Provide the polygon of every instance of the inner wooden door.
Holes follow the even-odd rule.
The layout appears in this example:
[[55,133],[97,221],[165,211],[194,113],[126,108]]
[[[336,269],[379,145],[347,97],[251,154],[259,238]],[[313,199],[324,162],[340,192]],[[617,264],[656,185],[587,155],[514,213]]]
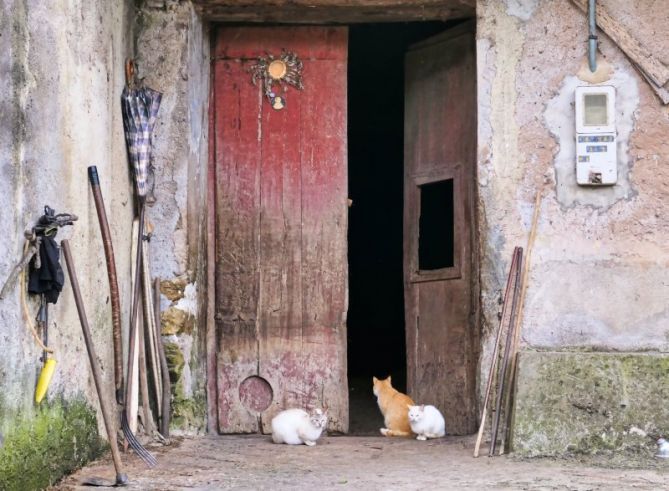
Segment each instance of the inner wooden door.
[[475,226],[474,191],[476,156],[476,72],[474,23],[468,22],[413,46],[406,55],[405,95],[404,266],[407,349],[407,381],[409,393],[420,404],[433,404],[443,412],[448,434],[467,434],[475,432],[477,423],[476,372],[478,360],[478,323],[476,318],[477,278],[474,243]]
[[[329,430],[346,432],[348,428],[348,404],[346,362],[347,262],[347,141],[346,132],[347,28],[341,27],[224,27],[217,31],[213,55],[213,102],[214,152],[216,183],[216,273],[217,404],[218,430],[222,433],[268,432],[270,420],[279,410],[329,406]],[[279,57],[284,53],[293,53],[303,63],[302,76],[304,90],[276,85],[276,93],[285,96],[285,108],[275,109],[264,93],[261,81],[253,85],[251,70],[261,57]]]

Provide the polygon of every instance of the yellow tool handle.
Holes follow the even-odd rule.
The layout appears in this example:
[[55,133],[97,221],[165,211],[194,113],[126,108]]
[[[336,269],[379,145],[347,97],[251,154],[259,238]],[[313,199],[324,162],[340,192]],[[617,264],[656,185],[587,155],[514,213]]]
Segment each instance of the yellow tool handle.
[[47,390],[55,369],[56,364],[56,360],[52,358],[48,358],[45,363],[40,374],[36,388],[35,395],[35,401],[38,405],[40,403],[46,394]]

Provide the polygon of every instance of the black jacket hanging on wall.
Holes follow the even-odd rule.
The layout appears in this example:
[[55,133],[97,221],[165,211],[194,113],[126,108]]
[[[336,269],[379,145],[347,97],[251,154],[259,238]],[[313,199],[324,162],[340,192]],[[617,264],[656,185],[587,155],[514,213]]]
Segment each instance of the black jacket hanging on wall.
[[55,304],[63,287],[64,281],[64,274],[59,261],[60,252],[56,240],[48,236],[43,236],[39,250],[41,265],[39,269],[35,269],[35,257],[30,264],[30,272],[28,284],[28,291],[32,294],[44,294],[46,302]]

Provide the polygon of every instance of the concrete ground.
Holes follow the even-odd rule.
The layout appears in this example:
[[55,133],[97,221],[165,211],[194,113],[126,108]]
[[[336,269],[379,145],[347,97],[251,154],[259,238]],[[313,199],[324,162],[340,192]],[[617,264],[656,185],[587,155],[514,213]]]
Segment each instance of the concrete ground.
[[[323,437],[315,447],[279,445],[272,444],[268,436],[253,436],[186,437],[169,446],[152,448],[159,462],[157,467],[148,470],[134,454],[124,454],[123,458],[130,481],[129,490],[176,490],[185,489],[208,490],[351,490],[362,491],[385,490],[597,490],[652,490],[669,489],[669,462],[659,461],[648,463],[654,468],[641,470],[589,466],[579,462],[542,459],[523,461],[504,456],[472,458],[473,437],[452,437],[424,442],[408,439],[338,436]],[[94,476],[112,479],[114,475],[111,459],[107,457],[69,476],[53,490],[82,490],[81,482],[84,478]]]

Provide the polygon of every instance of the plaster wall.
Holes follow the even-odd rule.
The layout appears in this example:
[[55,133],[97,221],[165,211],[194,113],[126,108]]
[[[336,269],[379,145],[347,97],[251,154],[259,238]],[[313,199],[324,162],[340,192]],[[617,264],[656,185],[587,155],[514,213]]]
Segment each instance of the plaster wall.
[[[600,32],[598,64],[611,72],[605,84],[613,85],[617,90],[616,109],[619,183],[614,187],[590,188],[577,186],[574,173],[574,86],[588,84],[578,78],[587,62],[587,18],[568,0],[545,2],[514,0],[486,0],[477,2],[477,19],[479,115],[478,154],[482,306],[485,352],[481,365],[488,366],[493,333],[497,326],[498,300],[504,287],[514,245],[526,246],[536,192],[542,192],[540,220],[532,259],[522,327],[522,344],[525,348],[569,350],[669,351],[668,309],[669,273],[666,268],[669,258],[669,225],[664,218],[669,210],[666,197],[669,186],[669,143],[669,109],[662,105],[619,48]],[[666,11],[649,9],[647,4],[604,0],[598,3],[630,26],[630,32],[661,57],[666,39],[652,34],[664,31],[669,20]]]
[[[0,243],[0,282],[4,282],[14,264],[21,257],[24,229],[31,228],[47,204],[59,212],[71,212],[80,217],[75,225],[62,230],[56,238],[70,241],[109,400],[113,400],[113,368],[111,344],[111,322],[105,261],[95,208],[87,178],[87,165],[97,165],[114,241],[122,306],[127,314],[129,303],[129,242],[133,211],[132,193],[121,120],[120,95],[124,83],[123,64],[131,49],[131,24],[132,2],[128,0],[57,0],[46,2],[27,0],[7,0],[0,3],[0,147],[0,223],[3,239]],[[41,366],[41,352],[25,325],[20,306],[17,286],[0,304],[0,451],[19,418],[30,420],[39,410],[33,403],[35,385]],[[97,399],[68,277],[65,272],[66,285],[56,305],[50,305],[49,339],[57,365],[44,406],[81,398],[97,410]],[[37,313],[37,304],[31,300],[29,306],[32,317]]]

